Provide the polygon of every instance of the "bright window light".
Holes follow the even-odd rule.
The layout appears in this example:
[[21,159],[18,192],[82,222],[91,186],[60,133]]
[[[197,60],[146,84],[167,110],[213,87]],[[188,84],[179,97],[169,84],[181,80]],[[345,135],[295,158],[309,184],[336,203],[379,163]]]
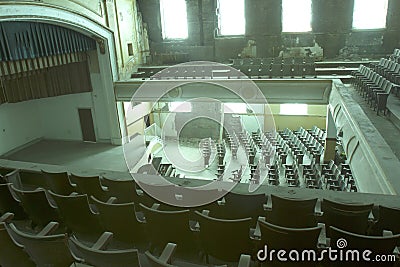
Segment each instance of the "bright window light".
[[247,112],[246,105],[245,103],[225,103],[224,106],[224,113],[235,113],[233,114],[245,113]]
[[192,108],[191,103],[189,102],[171,102],[167,105],[169,105],[169,111],[174,112],[191,112]]
[[311,0],[282,0],[282,32],[308,32],[312,30],[311,25],[312,14],[311,5]]
[[219,8],[219,23],[220,35],[245,35],[245,21],[244,4],[244,0],[218,0]]
[[160,5],[162,28],[163,39],[186,39],[188,36],[187,13],[186,8],[186,0],[160,0]]
[[308,113],[308,108],[307,104],[281,104],[280,107],[280,114],[283,115],[307,115]]
[[386,21],[388,6],[388,0],[355,0],[354,4],[353,17],[353,29],[378,29],[386,27]]

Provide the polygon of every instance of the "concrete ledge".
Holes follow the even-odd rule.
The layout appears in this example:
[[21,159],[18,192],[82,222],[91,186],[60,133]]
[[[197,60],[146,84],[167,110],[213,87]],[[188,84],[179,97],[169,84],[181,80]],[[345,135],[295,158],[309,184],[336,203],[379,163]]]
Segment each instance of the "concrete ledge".
[[329,104],[330,111],[332,112],[337,130],[343,132],[343,138],[344,148],[355,177],[360,181],[359,185],[360,191],[364,192],[382,194],[400,194],[400,181],[397,174],[400,173],[400,163],[399,161],[381,135],[368,118],[359,105],[352,97],[350,93],[340,80],[334,80],[331,94]]

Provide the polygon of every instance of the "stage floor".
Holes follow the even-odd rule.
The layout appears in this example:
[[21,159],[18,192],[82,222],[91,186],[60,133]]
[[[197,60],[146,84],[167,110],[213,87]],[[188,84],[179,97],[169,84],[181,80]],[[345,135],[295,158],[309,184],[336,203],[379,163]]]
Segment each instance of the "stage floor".
[[[105,170],[121,172],[128,172],[128,171],[123,154],[123,150],[122,146],[116,146],[108,144],[80,142],[76,141],[66,141],[42,140],[38,142],[22,149],[2,158],[7,160],[45,164],[60,166],[65,166],[66,168],[81,169],[90,169]],[[140,150],[140,146],[138,144],[138,150]]]

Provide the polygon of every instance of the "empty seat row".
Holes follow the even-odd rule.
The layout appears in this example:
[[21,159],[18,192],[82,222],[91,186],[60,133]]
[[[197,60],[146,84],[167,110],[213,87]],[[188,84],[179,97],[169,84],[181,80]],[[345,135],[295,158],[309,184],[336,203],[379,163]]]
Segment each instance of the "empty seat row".
[[[65,233],[55,234],[58,224],[52,221],[37,234],[24,232],[11,222],[12,214],[8,213],[0,219],[0,243],[1,247],[0,256],[0,264],[5,267],[14,266],[75,266],[75,263],[79,263],[79,266],[117,267],[124,266],[128,267],[153,266],[181,266],[183,267],[190,266],[194,267],[209,266],[205,264],[192,264],[187,262],[174,260],[174,255],[177,248],[177,244],[171,243],[167,243],[159,257],[147,251],[143,254],[134,248],[122,249],[108,249],[109,244],[113,238],[113,233],[109,232],[104,232],[94,244],[89,245],[80,241],[73,235],[69,236]],[[238,266],[244,267],[248,267],[251,259],[249,255],[241,255]]]
[[372,107],[376,110],[378,115],[380,111],[383,111],[385,115],[387,111],[387,100],[393,88],[400,86],[394,84],[368,67],[361,65],[358,70],[352,73],[353,76],[352,83],[354,86],[367,101],[370,105]]
[[[357,236],[367,240],[375,239],[367,236],[372,233],[377,236],[382,236],[381,230],[390,230],[394,233],[400,233],[398,221],[400,210],[383,207],[379,207],[376,221],[370,220],[373,204],[349,204],[336,202],[324,199],[321,204],[321,212],[316,211],[317,199],[290,199],[271,195],[271,204],[263,219],[256,217],[261,234],[250,230],[255,226],[253,218],[238,213],[239,218],[224,218],[218,217],[218,212],[210,205],[210,212],[205,211],[192,213],[189,209],[161,210],[162,206],[156,204],[151,207],[140,204],[144,216],[138,218],[134,203],[127,205],[108,203],[103,203],[94,199],[99,213],[92,212],[86,196],[61,196],[51,193],[57,205],[62,219],[68,227],[71,237],[76,239],[74,243],[81,244],[81,249],[99,243],[98,237],[103,236],[105,231],[114,233],[105,235],[102,239],[106,239],[109,246],[119,250],[123,249],[136,248],[142,238],[151,243],[145,249],[156,256],[161,252],[164,246],[172,242],[178,244],[177,255],[183,258],[189,253],[198,252],[199,247],[206,258],[214,257],[226,261],[237,261],[242,253],[254,255],[252,250],[254,238],[257,245],[272,244],[280,239],[283,245],[290,246],[290,242],[284,238],[286,234],[276,239],[271,235],[263,233],[263,227],[268,227],[276,232],[305,234],[307,228],[313,228],[319,233],[321,228],[317,222],[324,223],[328,237],[335,238],[334,231],[348,232],[350,236]],[[249,207],[258,208],[255,213],[263,212],[266,199],[264,194],[246,196],[242,195],[237,196],[233,195],[224,200],[225,204],[232,201],[230,210],[234,208],[245,211]],[[178,235],[173,229],[179,229]],[[109,240],[111,235],[115,241]]]
[[270,65],[241,65],[236,67],[240,72],[251,78],[275,78],[292,77],[290,78],[299,77],[316,77],[315,64],[302,63],[300,64],[289,64],[273,63]]
[[249,58],[237,59],[233,59],[233,66],[250,65],[261,65],[282,64],[300,64],[305,63],[310,64],[314,64],[315,62],[314,58],[306,57],[293,57],[285,58],[281,57],[278,57],[274,58]]

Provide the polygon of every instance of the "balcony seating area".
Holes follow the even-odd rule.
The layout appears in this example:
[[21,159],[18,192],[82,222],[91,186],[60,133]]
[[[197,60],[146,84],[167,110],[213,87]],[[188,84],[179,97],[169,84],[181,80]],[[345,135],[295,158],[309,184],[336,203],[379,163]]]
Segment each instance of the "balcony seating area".
[[351,82],[354,87],[373,109],[377,111],[377,116],[382,110],[385,116],[387,113],[387,100],[390,94],[392,93],[398,96],[400,88],[400,65],[398,61],[398,49],[396,49],[388,59],[383,58],[377,63],[370,66],[360,65],[358,70],[352,72],[352,78]]
[[[265,246],[275,249],[309,249],[318,253],[329,247],[336,248],[339,237],[345,237],[350,247],[370,248],[374,252],[394,254],[398,262],[397,247],[400,243],[400,231],[398,222],[400,207],[388,207],[371,203],[344,203],[328,198],[291,198],[259,192],[250,194],[228,192],[218,200],[209,204],[190,208],[167,206],[143,192],[135,181],[119,181],[101,177],[93,178],[88,177],[87,186],[78,189],[77,175],[59,173],[67,187],[75,186],[73,192],[64,195],[51,192],[54,184],[49,182],[49,176],[44,171],[37,174],[47,181],[46,186],[28,189],[23,180],[19,179],[19,184],[14,184],[10,181],[1,184],[0,213],[0,266],[68,266],[78,263],[96,266],[258,266],[257,252]],[[323,182],[332,178],[335,173],[348,177],[350,172],[347,165],[330,164],[320,164]],[[108,193],[109,199],[105,201],[98,199],[96,188]],[[171,186],[167,188],[171,194],[180,195],[182,190],[177,186]],[[319,136],[318,130],[307,131],[314,136]],[[278,134],[288,140],[290,132]],[[122,186],[129,188],[124,191],[115,191]],[[8,170],[15,175],[24,171]],[[291,168],[287,166],[286,173]],[[51,249],[52,253],[45,253]]]

